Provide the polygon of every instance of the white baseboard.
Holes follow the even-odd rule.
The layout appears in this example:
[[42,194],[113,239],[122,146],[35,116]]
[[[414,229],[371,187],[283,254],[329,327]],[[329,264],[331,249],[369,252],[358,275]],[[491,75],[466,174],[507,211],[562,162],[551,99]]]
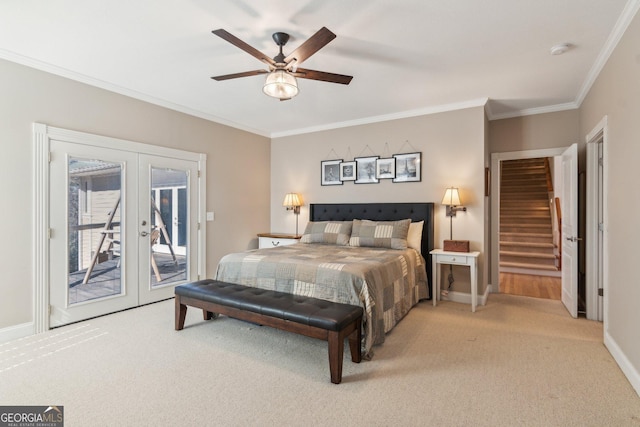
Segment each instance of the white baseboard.
[[612,337],[605,330],[604,339],[604,343],[618,365],[638,395],[640,396],[640,374],[638,371],[628,359]]
[[34,335],[34,326],[33,322],[31,322],[0,329],[0,343],[3,343],[17,339],[22,338],[29,336]]
[[[441,294],[441,299],[460,303],[471,304],[471,294],[455,291],[449,291],[447,296]],[[477,305],[486,305],[488,295],[491,291],[493,285],[487,285],[484,295],[478,295]]]

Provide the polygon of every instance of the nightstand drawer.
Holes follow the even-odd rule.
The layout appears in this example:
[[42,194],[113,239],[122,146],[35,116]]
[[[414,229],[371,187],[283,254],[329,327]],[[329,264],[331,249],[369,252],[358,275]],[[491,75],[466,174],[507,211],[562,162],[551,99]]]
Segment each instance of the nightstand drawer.
[[440,254],[436,256],[439,263],[450,264],[454,264],[467,265],[468,263],[467,256],[461,255],[448,255]]
[[288,237],[272,236],[259,236],[259,249],[266,248],[272,248],[282,246],[291,245],[299,242],[299,235],[297,238],[293,236],[289,238]]

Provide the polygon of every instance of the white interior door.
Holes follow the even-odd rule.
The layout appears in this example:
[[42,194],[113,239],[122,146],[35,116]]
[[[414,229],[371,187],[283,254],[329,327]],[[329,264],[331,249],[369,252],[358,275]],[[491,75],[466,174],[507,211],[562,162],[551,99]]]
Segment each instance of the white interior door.
[[198,240],[199,194],[198,161],[144,154],[133,151],[51,140],[50,184],[49,195],[51,237],[49,241],[50,301],[49,326],[54,327],[172,297],[174,285],[198,279],[199,246]]
[[578,229],[577,218],[578,214],[577,197],[578,187],[577,176],[577,144],[572,144],[561,156],[563,176],[563,185],[561,201],[562,219],[562,294],[561,298],[563,303],[569,312],[574,318],[577,317],[578,291]]

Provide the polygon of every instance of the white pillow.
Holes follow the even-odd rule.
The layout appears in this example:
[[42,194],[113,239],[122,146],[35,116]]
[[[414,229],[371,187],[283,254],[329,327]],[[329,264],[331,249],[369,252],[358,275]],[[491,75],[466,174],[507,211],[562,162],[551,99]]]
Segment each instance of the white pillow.
[[418,222],[411,222],[409,228],[407,238],[407,244],[409,248],[416,249],[421,254],[421,242],[423,229],[424,221],[420,221]]

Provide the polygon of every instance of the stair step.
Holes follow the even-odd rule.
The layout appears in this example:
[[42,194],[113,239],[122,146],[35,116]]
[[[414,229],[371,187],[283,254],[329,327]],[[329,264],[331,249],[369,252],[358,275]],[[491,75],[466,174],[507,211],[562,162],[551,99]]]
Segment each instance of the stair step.
[[500,234],[501,237],[552,237],[552,233],[539,233],[517,232],[507,232],[501,231]]
[[543,200],[547,200],[549,196],[547,191],[532,192],[512,191],[508,191],[504,192],[501,192],[501,198],[505,197],[509,200],[530,199]]
[[553,266],[542,266],[535,264],[524,263],[516,262],[504,262],[500,261],[500,267],[522,268],[525,269],[535,269],[553,271],[558,271],[557,267]]
[[553,237],[550,235],[539,235],[542,237],[526,237],[522,238],[517,236],[511,237],[507,237],[508,240],[503,240],[504,242],[523,243],[527,244],[528,243],[538,243],[553,244]]
[[537,157],[533,158],[529,158],[517,159],[507,160],[503,162],[503,165],[512,165],[516,164],[520,165],[539,164],[544,165],[544,157]]
[[531,242],[511,241],[504,241],[502,240],[498,243],[502,246],[509,246],[526,247],[530,247],[550,249],[554,249],[555,245],[552,243]]
[[506,212],[503,210],[501,210],[501,219],[506,218],[549,218],[551,217],[549,209],[544,210],[528,209],[523,209],[511,209]]
[[518,257],[533,258],[546,259],[550,259],[555,260],[556,257],[555,254],[550,254],[530,252],[512,251],[500,251],[501,259],[503,256]]
[[542,200],[537,199],[515,200],[507,198],[503,200],[502,199],[500,204],[501,208],[522,207],[540,208],[549,209],[549,204],[546,199]]
[[501,231],[508,231],[502,229],[502,227],[529,227],[529,228],[537,226],[542,227],[551,227],[551,222],[549,218],[523,217],[502,217],[501,215]]
[[502,177],[501,184],[503,187],[507,184],[512,186],[515,185],[530,185],[534,183],[539,184],[543,184],[546,186],[546,174],[531,174],[527,175],[519,174],[514,174],[510,176]]
[[542,168],[544,171],[545,165],[544,167],[544,162],[522,162],[502,161],[502,170],[516,169],[517,170],[538,169]]
[[500,211],[505,212],[511,214],[520,212],[524,213],[528,212],[537,214],[544,213],[550,215],[549,207],[545,205],[535,206],[527,206],[524,204],[516,204],[509,206],[501,206]]
[[542,230],[541,229],[533,228],[529,229],[525,227],[510,227],[514,230],[508,229],[503,229],[502,232],[520,232],[518,233],[527,232],[547,232],[542,235],[538,237],[522,237],[516,236],[508,237],[504,237],[505,240],[509,240],[517,242],[524,242],[528,241],[535,242],[544,242],[546,243],[553,242],[553,236],[551,233],[551,228],[546,229]]

